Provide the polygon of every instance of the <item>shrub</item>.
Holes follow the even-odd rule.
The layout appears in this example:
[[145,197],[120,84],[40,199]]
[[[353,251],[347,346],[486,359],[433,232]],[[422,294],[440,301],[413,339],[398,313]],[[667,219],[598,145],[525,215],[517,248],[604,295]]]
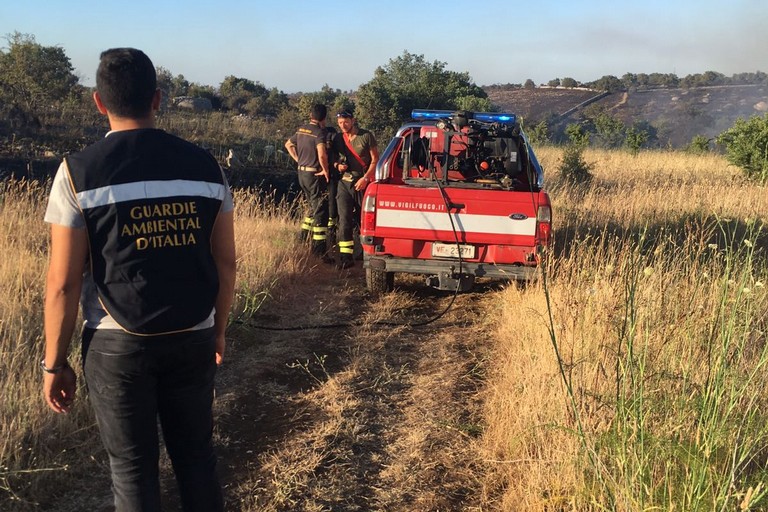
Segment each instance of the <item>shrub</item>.
[[546,144],[551,141],[551,130],[546,120],[542,120],[526,131],[526,133],[531,143],[535,146]]
[[638,154],[639,150],[648,142],[649,136],[647,131],[633,127],[629,127],[626,131],[624,144],[633,156]]
[[591,171],[594,165],[587,162],[583,156],[584,146],[576,143],[571,143],[565,147],[559,169],[561,177],[566,181],[575,184],[589,183],[592,178]]
[[710,151],[710,146],[709,146],[711,139],[703,135],[695,135],[691,141],[685,148],[686,153],[695,154],[699,155],[707,153]]
[[761,116],[754,116],[748,120],[738,119],[732,127],[719,135],[716,140],[726,148],[726,156],[729,161],[740,168],[748,178],[764,183],[768,180],[768,114]]

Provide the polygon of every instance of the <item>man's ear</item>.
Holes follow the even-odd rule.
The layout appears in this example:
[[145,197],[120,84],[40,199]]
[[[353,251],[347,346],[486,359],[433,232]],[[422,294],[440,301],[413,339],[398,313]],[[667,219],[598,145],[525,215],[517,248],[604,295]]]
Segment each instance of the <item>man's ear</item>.
[[155,111],[159,111],[162,98],[162,90],[158,88],[157,88],[154,94],[152,102],[152,110]]
[[98,91],[94,91],[93,96],[94,101],[99,112],[104,115],[107,115],[107,110],[102,101]]

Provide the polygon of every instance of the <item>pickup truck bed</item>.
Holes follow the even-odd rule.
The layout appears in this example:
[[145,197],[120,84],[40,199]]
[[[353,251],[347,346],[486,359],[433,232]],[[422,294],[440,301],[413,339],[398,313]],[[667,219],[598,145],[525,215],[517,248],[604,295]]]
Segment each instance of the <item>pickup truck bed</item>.
[[[447,290],[468,290],[476,277],[527,280],[535,277],[543,248],[550,243],[551,208],[549,198],[543,188],[542,171],[518,125],[470,123],[459,128],[449,121],[456,115],[445,111],[419,111],[440,113],[440,119],[431,118],[403,126],[384,152],[377,167],[376,180],[365,191],[360,231],[368,286],[375,293],[392,290],[395,273],[426,274],[428,285]],[[449,127],[437,126],[444,118]]]

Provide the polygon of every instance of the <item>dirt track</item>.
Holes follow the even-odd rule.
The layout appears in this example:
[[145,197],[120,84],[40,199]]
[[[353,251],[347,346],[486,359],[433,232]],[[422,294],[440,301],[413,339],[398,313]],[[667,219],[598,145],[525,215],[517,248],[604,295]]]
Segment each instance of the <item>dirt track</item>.
[[[285,297],[252,321],[269,326],[315,325],[364,320],[369,326],[295,331],[269,331],[247,327],[234,332],[232,353],[219,378],[218,425],[222,471],[231,510],[352,511],[438,511],[480,510],[481,486],[478,480],[481,470],[473,445],[480,428],[477,416],[484,363],[482,304],[488,298],[480,293],[461,295],[446,316],[425,327],[372,326],[370,322],[379,319],[401,321],[425,319],[447,307],[451,295],[427,290],[414,278],[396,293],[379,301],[368,298],[363,285],[363,271],[359,266],[348,273],[318,266],[296,297]],[[304,311],[280,310],[281,305],[305,305]]]
[[[340,324],[332,329],[267,330],[245,325],[232,328],[226,360],[217,377],[216,440],[228,511],[469,511],[492,510],[481,481],[483,468],[474,445],[482,427],[478,417],[486,354],[485,316],[495,292],[492,288],[460,295],[446,315],[424,327],[374,326],[373,320],[403,322],[428,319],[446,308],[452,294],[425,289],[420,278],[398,278],[396,292],[376,301],[368,295],[364,286],[364,272],[359,265],[348,272],[319,264],[303,279],[303,286],[288,287],[250,322],[271,327]],[[96,460],[89,481],[60,503],[58,510],[110,511],[108,469],[102,460]],[[171,471],[165,461],[163,471],[165,510],[179,511]],[[363,321],[363,326],[340,325]]]

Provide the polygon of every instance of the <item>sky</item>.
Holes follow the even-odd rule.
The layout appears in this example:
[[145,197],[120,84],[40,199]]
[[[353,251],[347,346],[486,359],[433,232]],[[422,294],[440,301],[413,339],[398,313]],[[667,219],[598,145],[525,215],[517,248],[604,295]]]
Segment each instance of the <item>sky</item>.
[[407,52],[444,64],[447,71],[466,72],[477,85],[523,83],[529,78],[538,84],[566,76],[586,83],[607,75],[620,77],[626,73],[673,73],[680,77],[712,70],[729,76],[742,72],[768,71],[768,9],[764,0],[648,0],[627,2],[622,0],[453,0],[323,1],[167,0],[99,1],[73,0],[1,0],[0,11],[0,47],[7,51],[7,36],[15,32],[32,35],[40,45],[63,47],[83,85],[92,86],[100,52],[108,48],[129,46],[143,49],[155,64],[191,81],[216,87],[229,75],[252,80],[287,93],[319,91],[324,85],[351,92],[374,77],[374,71]]

